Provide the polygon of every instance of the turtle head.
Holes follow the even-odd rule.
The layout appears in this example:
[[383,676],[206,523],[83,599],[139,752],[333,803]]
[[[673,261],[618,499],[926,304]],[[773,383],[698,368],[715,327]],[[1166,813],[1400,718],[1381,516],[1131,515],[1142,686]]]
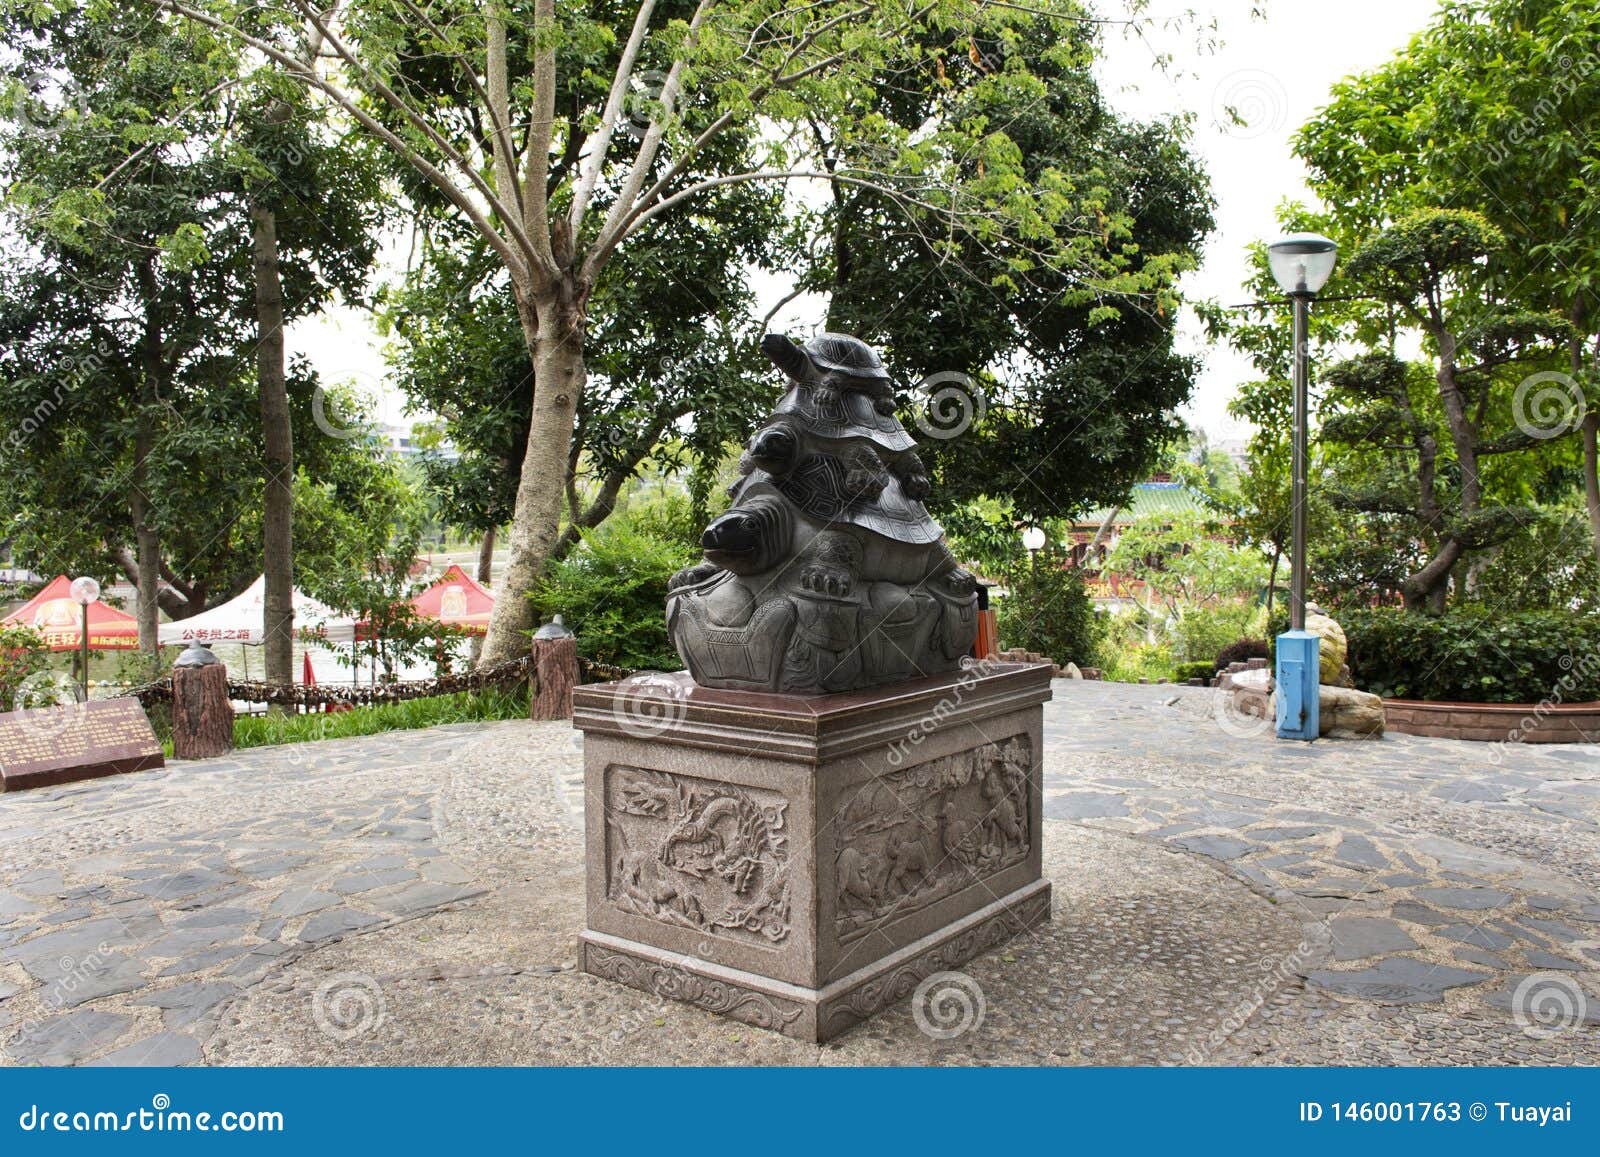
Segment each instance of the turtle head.
[[761,349],[792,381],[837,392],[858,391],[875,395],[892,396],[892,381],[878,354],[873,348],[854,336],[825,332],[813,338],[803,346],[797,346],[783,334],[768,334],[762,340]]
[[787,505],[775,498],[763,496],[743,505],[733,507],[711,522],[703,532],[701,542],[706,560],[736,574],[747,575],[762,572],[775,564],[790,549],[792,533],[792,516]]
[[792,380],[802,383],[812,383],[817,375],[816,368],[804,350],[783,334],[769,333],[761,340],[760,347],[770,360]]
[[799,438],[791,424],[780,420],[765,426],[752,437],[741,464],[742,471],[746,464],[775,475],[784,474],[793,466],[799,447]]

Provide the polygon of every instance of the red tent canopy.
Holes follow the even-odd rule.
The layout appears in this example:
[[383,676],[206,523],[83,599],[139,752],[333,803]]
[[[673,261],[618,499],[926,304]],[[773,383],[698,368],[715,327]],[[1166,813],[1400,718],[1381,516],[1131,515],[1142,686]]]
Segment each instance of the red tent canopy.
[[[62,575],[55,578],[29,602],[0,622],[4,624],[31,627],[43,636],[52,651],[74,651],[81,645],[82,618],[81,607],[70,595],[70,578]],[[132,650],[138,647],[137,619],[98,600],[88,606],[89,643],[92,650]]]
[[416,595],[411,601],[419,616],[432,619],[477,634],[486,632],[495,598],[457,564],[452,564],[436,582]]

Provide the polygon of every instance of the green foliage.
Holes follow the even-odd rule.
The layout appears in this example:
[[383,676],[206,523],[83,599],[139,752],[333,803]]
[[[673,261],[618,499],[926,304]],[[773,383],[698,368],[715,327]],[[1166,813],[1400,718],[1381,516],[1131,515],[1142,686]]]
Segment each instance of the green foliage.
[[994,600],[1001,649],[1020,647],[1046,656],[1061,664],[1072,662],[1082,667],[1098,665],[1103,626],[1078,568],[1071,565],[1057,546],[1047,545],[1027,562],[1015,566],[1006,572],[1007,595]]
[[1171,681],[1175,677],[1176,663],[1170,646],[1164,642],[1152,643],[1130,641],[1111,649],[1111,656],[1103,672],[1104,678],[1112,681],[1134,683],[1145,681],[1152,682]]
[[277,745],[356,736],[450,724],[527,718],[529,713],[528,690],[524,687],[513,690],[484,690],[410,700],[397,703],[355,708],[350,711],[285,715],[276,714],[241,716],[235,720],[234,734],[236,747],[243,748]]
[[1398,609],[1344,611],[1340,620],[1349,644],[1349,665],[1357,687],[1388,697],[1464,702],[1535,703],[1546,700],[1573,702],[1600,700],[1600,619],[1548,611],[1490,612],[1476,609],[1455,611],[1443,616],[1410,614]]
[[1213,669],[1219,671],[1224,670],[1235,662],[1244,662],[1254,658],[1271,658],[1272,645],[1260,638],[1241,638],[1222,647],[1212,661]]
[[982,576],[998,578],[1016,569],[1025,552],[1021,544],[1019,521],[1009,501],[1001,498],[976,498],[958,505],[948,506],[941,512],[940,521],[951,550],[957,560]]
[[1470,575],[1465,600],[1488,608],[1546,608],[1584,615],[1600,614],[1600,566],[1595,555],[1588,520],[1582,511],[1567,509],[1545,509],[1519,524],[1515,532]]
[[[0,6],[8,52],[0,67],[7,98],[48,77],[47,124],[37,113],[0,119],[0,184],[7,260],[0,264],[0,485],[7,498],[0,533],[36,569],[94,574],[105,581],[133,571],[136,522],[146,527],[145,549],[156,545],[167,582],[156,597],[170,614],[190,614],[234,596],[260,572],[261,420],[255,383],[256,313],[250,211],[263,205],[275,211],[285,316],[289,322],[316,313],[336,295],[359,301],[386,204],[380,173],[360,140],[344,140],[323,120],[328,106],[275,89],[271,71],[195,25],[157,17],[149,6],[94,3]],[[319,430],[311,412],[317,381],[303,364],[288,370],[297,456],[314,473],[348,444]]]
[[1264,607],[1252,602],[1224,603],[1194,609],[1185,615],[1174,625],[1175,649],[1185,661],[1211,664],[1222,649],[1240,639],[1259,636],[1265,628],[1266,614]]
[[44,639],[30,627],[15,625],[0,625],[0,711],[9,711],[20,705],[15,702],[18,690],[29,677],[45,669],[48,663],[49,651]]
[[541,621],[559,612],[576,636],[580,654],[593,660],[632,669],[676,670],[682,665],[667,636],[664,610],[670,576],[699,559],[698,536],[688,498],[680,493],[632,502],[583,537],[578,547],[550,567],[541,585],[530,595]]
[[419,482],[369,442],[363,442],[366,452],[348,457],[335,476],[315,482],[302,470],[295,481],[297,585],[308,594],[368,625],[365,638],[348,647],[331,648],[341,664],[360,670],[376,661],[385,678],[392,679],[405,667],[432,660],[442,672],[449,669],[451,645],[465,636],[462,630],[419,616],[409,601],[423,586],[413,577],[428,507]]
[[1174,665],[1174,682],[1187,682],[1192,679],[1198,679],[1209,681],[1215,674],[1216,669],[1213,663],[1208,660],[1194,662],[1184,662]]
[[1236,546],[1220,538],[1223,528],[1216,522],[1191,511],[1141,517],[1125,529],[1108,555],[1103,569],[1146,584],[1144,592],[1134,596],[1150,630],[1158,631],[1166,620],[1179,620],[1198,609],[1256,595],[1267,578],[1267,561],[1255,548]]

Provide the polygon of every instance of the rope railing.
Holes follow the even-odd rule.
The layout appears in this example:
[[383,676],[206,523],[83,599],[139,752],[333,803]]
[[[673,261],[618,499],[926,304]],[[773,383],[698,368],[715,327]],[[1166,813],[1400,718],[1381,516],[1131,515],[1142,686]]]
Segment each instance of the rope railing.
[[[509,686],[538,679],[532,654],[511,661],[421,680],[400,680],[372,685],[308,684],[280,684],[257,680],[229,680],[228,696],[233,701],[315,709],[333,705],[370,706]],[[172,701],[172,678],[168,677],[128,687],[113,697],[134,697],[147,709],[157,703]],[[622,679],[633,673],[627,669],[579,657],[579,671],[584,682]]]

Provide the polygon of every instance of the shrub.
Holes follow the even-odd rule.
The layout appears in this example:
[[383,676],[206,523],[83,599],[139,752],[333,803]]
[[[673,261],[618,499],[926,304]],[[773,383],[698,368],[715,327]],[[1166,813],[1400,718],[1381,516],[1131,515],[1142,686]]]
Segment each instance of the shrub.
[[1224,670],[1234,662],[1244,662],[1252,658],[1270,658],[1271,649],[1267,641],[1245,637],[1223,647],[1217,654],[1212,666],[1214,671]]
[[1256,637],[1265,627],[1265,613],[1263,608],[1251,602],[1198,607],[1188,610],[1174,627],[1178,652],[1187,662],[1208,661],[1218,654],[1219,650],[1235,640]]
[[995,601],[1001,649],[1021,648],[1047,656],[1062,665],[1072,661],[1081,667],[1098,665],[1104,628],[1078,568],[1069,565],[1063,553],[1048,547],[1026,563],[1019,564],[1007,576],[1007,595]]
[[1600,700],[1600,623],[1591,617],[1546,611],[1495,613],[1470,608],[1438,617],[1396,608],[1345,611],[1339,618],[1349,645],[1349,666],[1357,687],[1388,697],[1474,702],[1531,703],[1549,699],[1571,702]]
[[559,612],[575,634],[580,654],[596,661],[632,669],[676,670],[682,666],[666,632],[665,607],[668,580],[676,571],[697,561],[700,553],[688,545],[676,525],[683,519],[666,519],[655,504],[616,513],[585,536],[579,546],[550,568],[540,586],[530,594],[541,620]]
[[1121,648],[1114,653],[1104,673],[1105,679],[1121,682],[1137,682],[1141,679],[1147,679],[1152,682],[1174,679],[1175,667],[1170,647],[1164,643],[1149,644],[1133,644]]
[[31,628],[23,626],[0,626],[0,710],[10,710],[19,705],[14,702],[18,689],[30,676],[43,669],[48,661],[48,648],[43,638]]
[[1216,668],[1212,662],[1208,661],[1191,662],[1178,663],[1174,670],[1174,679],[1178,682],[1186,682],[1191,679],[1200,679],[1208,681],[1214,676]]

